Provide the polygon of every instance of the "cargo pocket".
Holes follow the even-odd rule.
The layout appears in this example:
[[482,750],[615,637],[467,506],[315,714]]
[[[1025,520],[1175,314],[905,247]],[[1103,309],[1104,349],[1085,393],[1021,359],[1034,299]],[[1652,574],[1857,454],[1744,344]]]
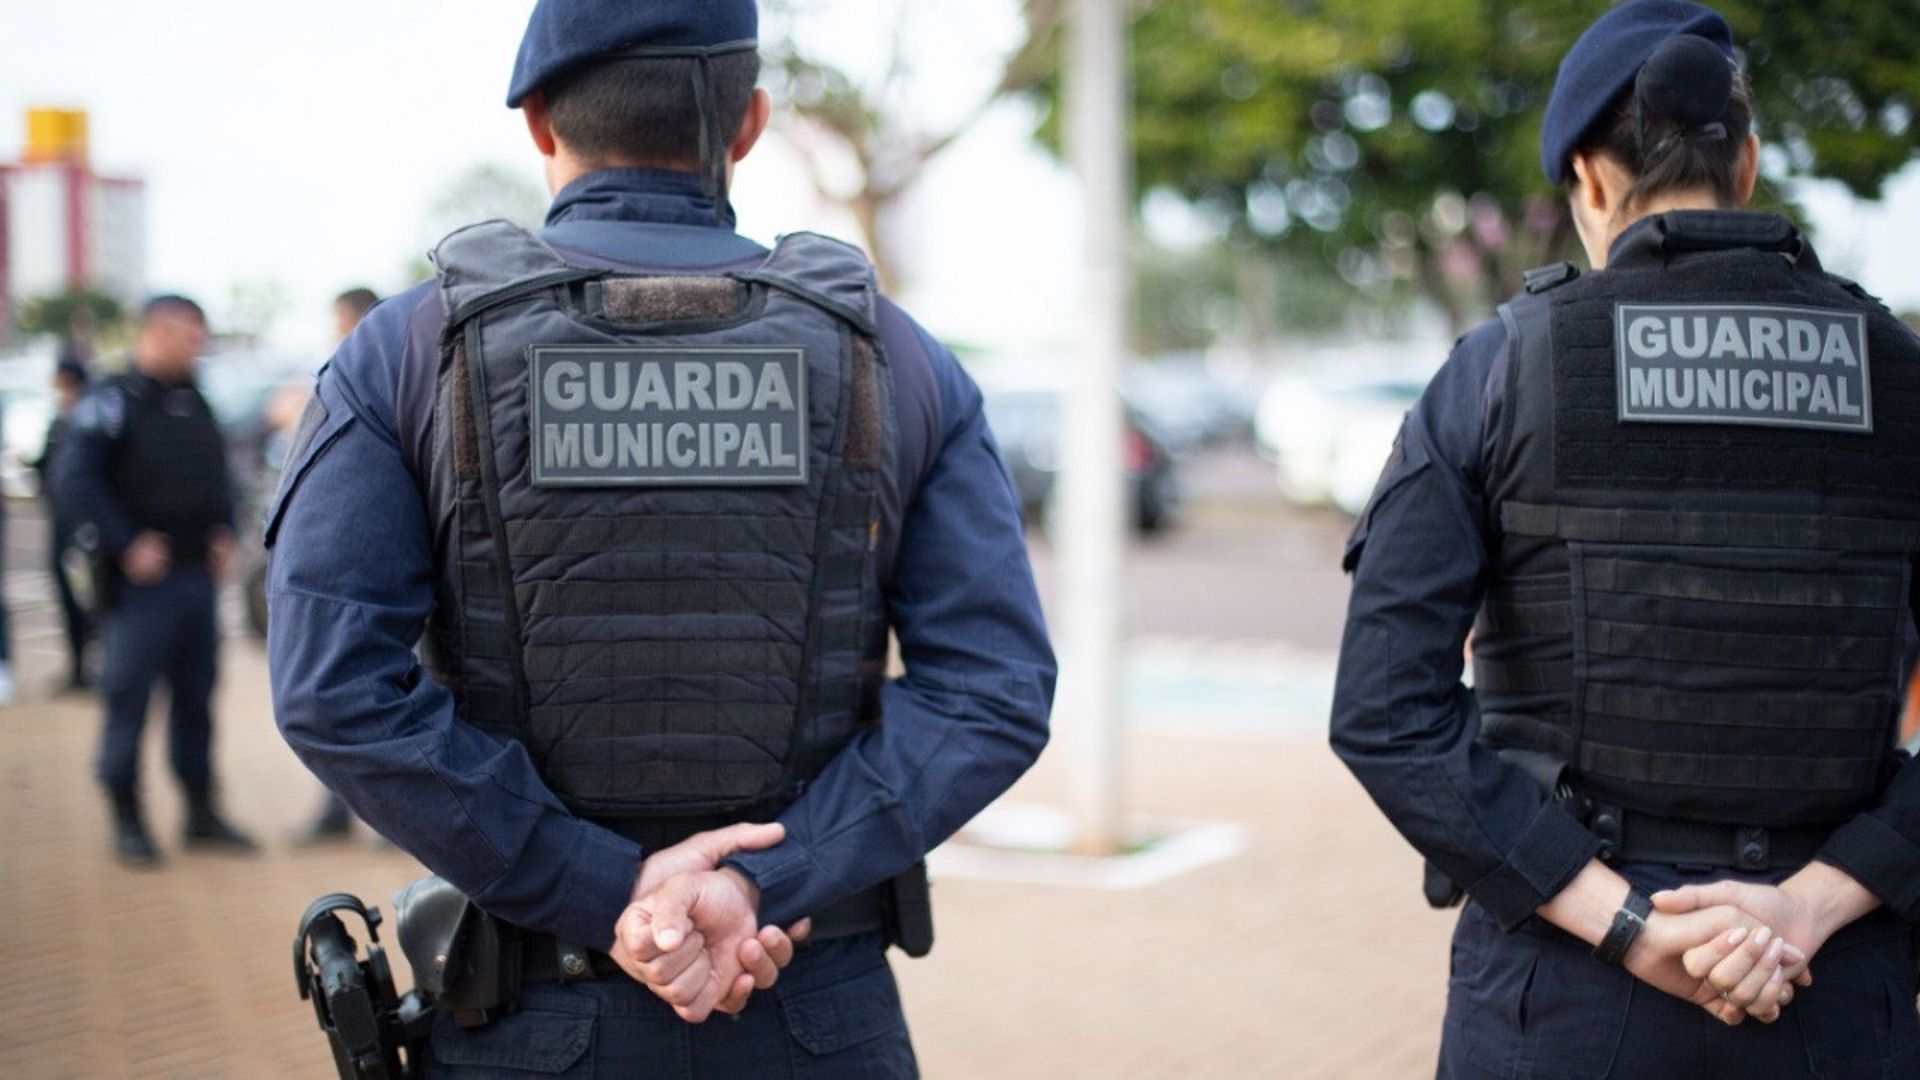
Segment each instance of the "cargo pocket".
[[1522,1001],[1521,1020],[1523,1050],[1521,1076],[1549,1080],[1599,1080],[1609,1075],[1620,1046],[1636,982],[1625,969],[1604,964],[1593,957],[1586,947],[1557,932],[1544,930],[1520,932],[1538,943],[1539,958]]
[[914,1080],[919,1076],[892,970],[883,963],[843,981],[780,998],[791,1039],[792,1071],[796,1080]]
[[594,1017],[522,1009],[478,1028],[461,1028],[444,1015],[436,1019],[430,1047],[431,1068],[426,1075],[432,1080],[519,1080],[532,1077],[564,1077],[570,1080],[591,1080],[595,1071],[591,1049],[597,1022]]
[[1823,1080],[1902,1080],[1920,1075],[1920,1015],[1915,1014],[1916,976],[1904,932],[1817,956],[1812,967],[1815,982],[1786,1009],[1800,1025],[1811,1073]]

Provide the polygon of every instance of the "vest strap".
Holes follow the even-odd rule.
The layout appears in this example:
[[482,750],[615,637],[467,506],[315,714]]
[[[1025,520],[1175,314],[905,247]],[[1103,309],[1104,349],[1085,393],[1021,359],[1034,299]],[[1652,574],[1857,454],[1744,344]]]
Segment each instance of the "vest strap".
[[1501,522],[1506,533],[1581,542],[1765,548],[1808,548],[1857,552],[1909,554],[1920,548],[1920,523],[1832,516],[1593,508],[1506,501],[1501,507]]

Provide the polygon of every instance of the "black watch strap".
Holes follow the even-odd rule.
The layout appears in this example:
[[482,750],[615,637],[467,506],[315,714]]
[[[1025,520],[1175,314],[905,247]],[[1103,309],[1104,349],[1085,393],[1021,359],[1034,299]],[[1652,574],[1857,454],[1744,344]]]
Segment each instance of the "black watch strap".
[[1621,965],[1633,942],[1644,928],[1652,909],[1652,902],[1649,895],[1637,888],[1631,888],[1605,937],[1593,950],[1593,955],[1604,963],[1613,966]]

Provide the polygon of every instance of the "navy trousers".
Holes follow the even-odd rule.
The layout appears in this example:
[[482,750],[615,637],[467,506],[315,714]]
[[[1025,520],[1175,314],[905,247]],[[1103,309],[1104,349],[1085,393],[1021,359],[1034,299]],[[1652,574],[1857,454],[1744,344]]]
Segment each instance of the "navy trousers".
[[216,679],[218,644],[214,583],[206,566],[181,564],[159,583],[145,587],[123,582],[101,628],[104,656],[101,689],[107,713],[97,768],[98,779],[111,793],[130,794],[137,790],[139,746],[153,687],[164,679],[169,691],[169,760],[175,775],[190,792],[207,790],[211,781],[211,727],[210,702]]
[[514,1080],[518,1078],[641,1078],[664,1080],[908,1080],[919,1076],[897,990],[879,935],[866,935],[804,947],[771,990],[757,992],[739,1017],[716,1015],[700,1025],[686,1024],[646,987],[620,976],[576,984],[538,983],[524,987],[518,1010],[484,1027],[462,1030],[443,1014],[434,1028],[425,1076],[430,1080]]
[[[1671,997],[1592,957],[1590,947],[1535,917],[1512,932],[1503,931],[1485,910],[1470,902],[1459,919],[1452,947],[1450,988],[1438,1076],[1443,1080],[1604,1080],[1905,1080],[1920,1077],[1920,1024],[1911,926],[1881,910],[1838,932],[1813,959],[1813,986],[1798,992],[1779,1020],[1770,1025],[1751,1020],[1730,1028],[1695,1006]],[[1648,892],[1675,885],[1738,875],[1684,873],[1672,867],[1629,866],[1626,875]]]

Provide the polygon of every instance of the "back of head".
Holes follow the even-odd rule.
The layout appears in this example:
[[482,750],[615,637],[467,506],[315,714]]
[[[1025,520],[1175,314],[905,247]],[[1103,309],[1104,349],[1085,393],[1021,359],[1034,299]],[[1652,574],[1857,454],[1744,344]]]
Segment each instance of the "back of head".
[[1543,121],[1541,156],[1543,172],[1557,185],[1575,181],[1569,162],[1573,153],[1606,154],[1635,178],[1621,203],[1627,209],[1670,191],[1710,191],[1724,206],[1739,202],[1738,179],[1741,151],[1754,126],[1745,79],[1736,67],[1730,28],[1717,12],[1686,0],[1633,0],[1605,14],[1584,32],[1563,60]]
[[[694,172],[700,167],[702,112],[695,88],[698,61],[692,57],[627,58],[593,62],[557,77],[545,87],[554,132],[578,157],[604,165],[654,166]],[[715,56],[708,61],[711,71],[713,121],[719,131],[738,131],[749,107],[760,69],[758,53],[743,51]]]
[[519,107],[530,94],[544,93],[555,139],[581,160],[601,167],[649,165],[697,170],[717,204],[724,202],[728,146],[746,116],[758,70],[757,52],[758,12],[755,0],[538,0],[523,37],[507,96],[508,107]]

